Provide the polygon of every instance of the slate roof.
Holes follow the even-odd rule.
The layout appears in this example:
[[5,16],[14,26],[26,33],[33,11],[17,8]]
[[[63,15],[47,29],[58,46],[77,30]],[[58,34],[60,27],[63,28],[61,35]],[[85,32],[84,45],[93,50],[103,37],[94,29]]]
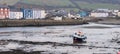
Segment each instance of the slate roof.
[[9,8],[9,7],[5,5],[1,5],[0,3],[0,8]]

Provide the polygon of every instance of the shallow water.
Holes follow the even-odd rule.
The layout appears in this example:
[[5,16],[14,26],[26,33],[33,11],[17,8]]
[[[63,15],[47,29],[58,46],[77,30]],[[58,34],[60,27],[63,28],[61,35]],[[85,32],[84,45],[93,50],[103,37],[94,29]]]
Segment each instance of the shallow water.
[[[14,48],[14,50],[18,49],[26,52],[41,51],[39,52],[44,51],[41,53],[46,54],[52,53],[55,54],[59,54],[63,53],[70,54],[101,54],[99,53],[104,54],[114,54],[119,51],[120,46],[119,44],[115,42],[111,42],[112,38],[117,34],[113,32],[120,32],[120,28],[119,25],[109,25],[99,24],[91,23],[89,24],[84,25],[64,26],[53,26],[37,27],[8,27],[0,28],[0,40],[11,40],[7,42],[8,43],[4,45],[0,45],[0,50],[1,52],[6,51],[12,51]],[[87,43],[77,44],[73,44],[73,41],[71,36],[69,36],[76,32],[78,31],[80,31],[84,32],[84,33],[87,37]]]

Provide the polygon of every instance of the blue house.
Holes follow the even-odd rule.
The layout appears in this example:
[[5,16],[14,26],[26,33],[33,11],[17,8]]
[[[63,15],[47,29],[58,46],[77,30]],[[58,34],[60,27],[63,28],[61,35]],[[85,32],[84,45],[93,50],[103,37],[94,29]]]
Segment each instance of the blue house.
[[89,15],[90,14],[86,11],[80,11],[80,13],[79,13],[81,17],[85,17]]
[[33,10],[31,9],[26,9],[22,8],[21,10],[23,13],[23,18],[26,19],[32,19],[33,17]]

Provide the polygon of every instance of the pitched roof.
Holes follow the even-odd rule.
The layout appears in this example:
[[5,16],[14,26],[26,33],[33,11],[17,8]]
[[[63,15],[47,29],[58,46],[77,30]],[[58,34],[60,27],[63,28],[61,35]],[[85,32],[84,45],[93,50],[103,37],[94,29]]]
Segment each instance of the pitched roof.
[[9,8],[9,7],[5,5],[1,5],[0,3],[0,8]]
[[20,9],[10,9],[10,11],[15,12],[21,12]]

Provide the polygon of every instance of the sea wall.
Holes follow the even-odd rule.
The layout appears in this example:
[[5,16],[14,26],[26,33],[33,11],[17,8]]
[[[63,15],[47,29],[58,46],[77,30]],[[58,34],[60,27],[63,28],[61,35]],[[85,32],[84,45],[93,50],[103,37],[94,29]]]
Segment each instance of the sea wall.
[[104,19],[101,21],[96,22],[100,24],[104,24],[115,25],[120,25],[120,18],[110,18],[106,19]]
[[36,20],[31,19],[30,21],[30,19],[24,20],[10,20],[6,19],[8,20],[0,20],[0,27],[20,27],[33,26],[51,26],[64,25],[76,25],[87,24],[87,21],[83,20],[40,20],[36,19]]

